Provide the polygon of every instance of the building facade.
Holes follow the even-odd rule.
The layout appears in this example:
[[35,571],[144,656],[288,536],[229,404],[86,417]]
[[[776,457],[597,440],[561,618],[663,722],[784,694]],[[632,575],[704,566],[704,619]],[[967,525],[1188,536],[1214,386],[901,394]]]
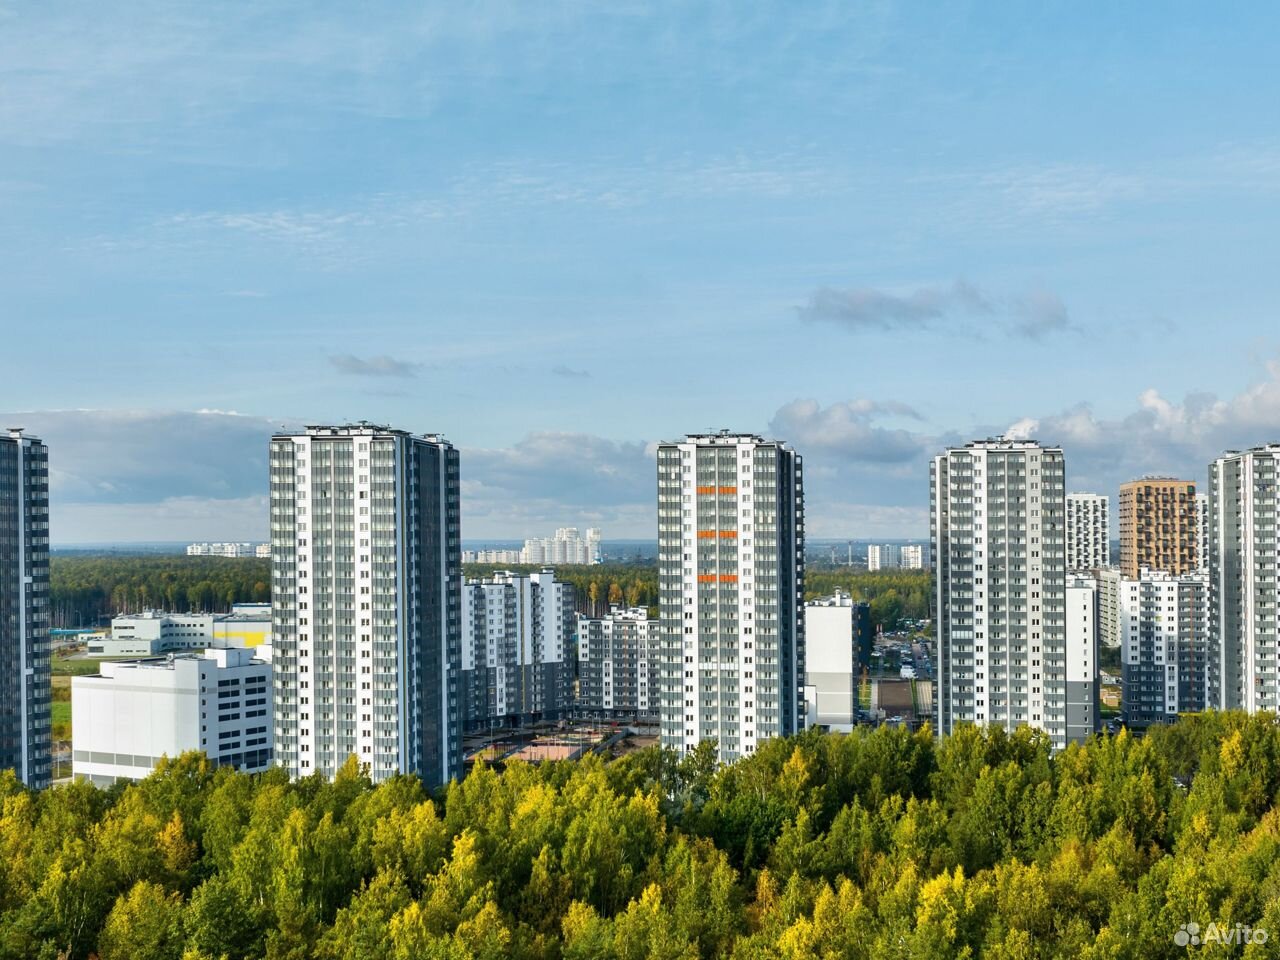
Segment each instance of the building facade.
[[1139,578],[1122,578],[1119,583],[1123,691],[1122,706],[1127,724],[1137,727],[1172,722],[1179,713],[1199,711],[1206,708],[1209,669],[1208,578],[1196,572],[1177,577],[1164,572],[1143,571]]
[[554,571],[526,574],[499,572],[486,579],[469,581],[463,586],[463,643],[461,684],[463,733],[564,717],[572,707],[574,606],[574,586],[555,579]]
[[1121,484],[1119,499],[1120,567],[1124,577],[1138,579],[1143,569],[1177,575],[1192,572],[1200,565],[1197,555],[1198,531],[1195,482],[1165,477],[1147,477]]
[[72,678],[73,744],[73,775],[105,788],[120,779],[139,780],[150,774],[162,757],[174,758],[187,751],[202,750],[215,764],[232,766],[247,772],[259,772],[272,766],[272,681],[270,664],[255,658],[253,650],[234,648],[207,651],[200,656],[185,654],[147,660],[103,662],[98,675]]
[[1066,624],[1066,738],[1068,742],[1081,742],[1097,731],[1100,725],[1100,689],[1098,676],[1101,600],[1098,581],[1090,576],[1068,577],[1065,594]]
[[1243,451],[1230,451],[1209,465],[1209,541],[1210,633],[1216,646],[1210,667],[1210,704],[1221,709],[1241,709],[1251,712],[1280,709],[1280,677],[1276,674],[1280,653],[1280,615],[1277,611],[1277,592],[1280,587],[1280,538],[1277,534],[1277,515],[1280,510],[1280,444],[1272,444]]
[[1109,498],[1104,495],[1089,493],[1069,493],[1066,497],[1067,567],[1068,571],[1089,571],[1110,566],[1110,541]]
[[278,434],[271,439],[270,456],[276,756],[291,775],[332,774],[353,754],[378,782],[398,773],[417,774],[431,787],[461,774],[460,682],[462,646],[458,452],[443,438],[361,424],[307,427],[304,432]]
[[50,688],[48,450],[40,440],[26,435],[18,428],[0,435],[0,769],[13,769],[25,784],[38,789],[51,783],[51,717],[52,697]]
[[1120,618],[1120,591],[1123,578],[1118,568],[1109,568],[1095,572],[1099,598],[1099,639],[1100,645],[1112,648],[1119,648],[1122,643],[1122,632]]
[[938,640],[934,711],[940,736],[964,722],[998,725],[1010,731],[1027,724],[1045,730],[1056,749],[1077,738],[1080,724],[1069,719],[1068,704],[1088,702],[1088,691],[1072,688],[1086,672],[1070,663],[1066,614],[1066,575],[1064,462],[1062,449],[1027,441],[996,438],[952,448],[935,457],[931,466],[931,546],[934,559]]
[[803,682],[805,671],[803,607],[804,573],[804,523],[801,457],[783,442],[723,431],[660,444],[657,453],[659,545],[659,584],[662,646],[661,743],[684,753],[705,740],[716,740],[722,761],[750,754],[766,739],[795,733],[804,723]]
[[578,616],[576,623],[578,663],[578,688],[576,704],[579,711],[618,719],[657,720],[661,674],[659,619],[650,617],[645,607],[624,608],[616,605],[603,617]]
[[873,638],[870,606],[867,602],[853,600],[849,594],[838,590],[833,596],[807,602],[804,607],[806,660],[806,685],[812,689],[815,723],[846,732],[858,721],[860,683],[870,663]]
[[1209,495],[1205,492],[1197,492],[1196,497],[1197,541],[1197,569],[1204,572],[1209,571],[1210,543]]

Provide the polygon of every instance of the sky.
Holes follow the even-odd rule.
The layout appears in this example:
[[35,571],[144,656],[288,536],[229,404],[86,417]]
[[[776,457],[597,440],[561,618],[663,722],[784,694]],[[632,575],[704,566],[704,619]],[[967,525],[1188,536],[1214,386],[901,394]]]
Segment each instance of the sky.
[[912,537],[927,533],[928,459],[947,444],[1009,432],[1064,446],[1069,488],[1113,493],[1121,481],[1153,471],[1199,479],[1220,450],[1280,440],[1280,284],[1274,227],[1280,219],[1280,6],[1167,3],[618,2],[30,4],[0,2],[0,426],[22,426],[50,444],[53,542],[266,538],[266,437],[283,426],[365,420],[446,436],[462,449],[464,538],[521,538],[565,525],[602,526],[607,538],[655,536],[654,443],[716,427],[787,439],[805,458],[808,533],[815,537]]

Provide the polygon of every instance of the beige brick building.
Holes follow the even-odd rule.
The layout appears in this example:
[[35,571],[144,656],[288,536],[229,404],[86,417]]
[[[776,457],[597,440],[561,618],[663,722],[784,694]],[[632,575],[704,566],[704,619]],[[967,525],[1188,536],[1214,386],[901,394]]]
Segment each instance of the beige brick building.
[[1119,500],[1120,563],[1123,577],[1137,579],[1142,569],[1166,572],[1176,576],[1194,571],[1198,565],[1198,530],[1199,522],[1194,482],[1166,477],[1146,477],[1121,484]]

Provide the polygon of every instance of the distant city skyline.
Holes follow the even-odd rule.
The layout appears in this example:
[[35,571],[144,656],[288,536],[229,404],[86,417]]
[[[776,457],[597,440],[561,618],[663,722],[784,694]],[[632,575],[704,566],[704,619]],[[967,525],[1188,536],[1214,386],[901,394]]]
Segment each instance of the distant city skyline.
[[446,436],[462,450],[464,536],[521,538],[572,521],[622,538],[652,536],[656,443],[720,426],[784,439],[805,456],[810,536],[921,537],[927,532],[929,458],[952,444],[1008,432],[1065,448],[1070,488],[1113,493],[1121,482],[1157,471],[1200,481],[1222,450],[1280,441],[1280,277],[1273,267],[1271,227],[1280,212],[1280,120],[1272,106],[1280,8],[1183,8],[1175,17],[1138,5],[932,5],[928,16],[903,3],[708,5],[371,5],[323,10],[300,4],[223,8],[179,2],[112,9],[30,5],[6,11],[0,38],[0,253],[5,263],[5,375],[0,381],[1,427],[22,426],[49,442],[54,542],[263,539],[266,519],[266,438],[274,429],[363,419]]

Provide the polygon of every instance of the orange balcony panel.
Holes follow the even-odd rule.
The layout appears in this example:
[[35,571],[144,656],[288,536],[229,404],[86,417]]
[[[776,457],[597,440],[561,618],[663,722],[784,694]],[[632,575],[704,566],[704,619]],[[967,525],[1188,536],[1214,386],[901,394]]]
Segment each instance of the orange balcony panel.
[[738,580],[738,576],[733,574],[723,574],[718,577],[721,583],[736,583]]
[[697,578],[698,582],[703,583],[715,583],[717,578],[715,574],[700,574]]
[[737,537],[737,530],[722,530],[718,532],[720,538],[733,539]]
[[717,532],[713,530],[700,530],[696,533],[699,539],[704,539],[715,538]]
[[737,490],[737,486],[720,486],[718,489],[718,493],[722,495],[727,495],[736,494]]
[[696,493],[700,495],[715,495],[717,487],[713,486],[696,486]]

